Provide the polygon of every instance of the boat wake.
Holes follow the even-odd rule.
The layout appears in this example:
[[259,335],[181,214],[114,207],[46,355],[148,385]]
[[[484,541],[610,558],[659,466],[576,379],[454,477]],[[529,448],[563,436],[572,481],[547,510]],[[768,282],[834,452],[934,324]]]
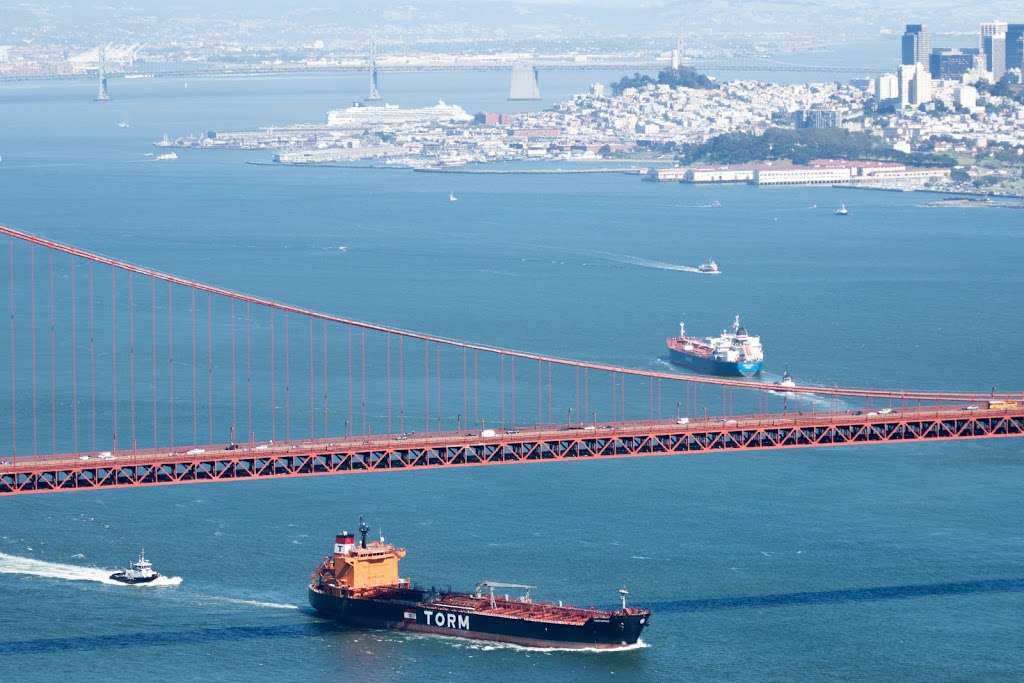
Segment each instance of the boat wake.
[[701,274],[702,272],[698,267],[675,264],[633,256],[627,255],[618,256],[610,254],[601,254],[601,257],[614,262],[650,269],[681,272],[696,273]]
[[0,553],[0,573],[15,574],[73,581],[89,581],[109,585],[135,587],[166,587],[179,586],[182,582],[182,577],[168,577],[162,576],[149,583],[139,584],[126,584],[109,578],[114,570],[70,564],[57,563]]
[[279,603],[247,599],[218,597],[212,599],[219,602],[273,609],[297,610],[302,609],[299,605],[285,603]]
[[514,651],[526,653],[572,653],[595,654],[618,653],[645,649],[651,646],[640,639],[635,644],[603,648],[597,647],[535,647],[509,643],[456,637],[437,634],[408,633],[402,634],[401,638],[411,640],[427,639],[444,642],[455,648],[485,652],[496,651]]
[[[757,390],[766,390],[777,396],[802,404],[832,408],[837,411],[853,410],[853,406],[844,400],[821,394],[787,391],[786,387],[778,386],[783,376],[765,372],[761,372],[760,380],[747,378],[753,382],[759,381],[764,385]],[[682,372],[674,365],[664,358],[658,357],[652,362],[652,366],[671,370],[680,375],[686,375],[690,373]]]

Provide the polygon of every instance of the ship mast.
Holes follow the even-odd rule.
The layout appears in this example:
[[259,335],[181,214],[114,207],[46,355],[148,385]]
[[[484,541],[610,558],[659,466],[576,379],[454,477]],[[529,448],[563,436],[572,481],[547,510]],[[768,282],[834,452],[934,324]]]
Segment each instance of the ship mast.
[[370,527],[365,523],[362,516],[360,517],[359,532],[361,535],[361,548],[366,549],[366,537],[369,531],[370,531]]

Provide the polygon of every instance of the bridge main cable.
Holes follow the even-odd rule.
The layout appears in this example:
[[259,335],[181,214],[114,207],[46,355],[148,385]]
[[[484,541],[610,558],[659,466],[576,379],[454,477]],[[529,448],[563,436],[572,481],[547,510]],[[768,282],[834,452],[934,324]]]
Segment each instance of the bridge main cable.
[[5,226],[0,225],[0,234],[34,245],[80,258],[99,264],[215,295],[284,312],[372,331],[463,349],[582,369],[677,382],[712,385],[749,390],[897,400],[944,401],[1017,400],[1024,399],[1024,393],[998,393],[868,389],[864,388],[799,385],[782,389],[778,386],[755,381],[717,377],[707,377],[625,367],[523,351],[457,339],[344,317],[252,295],[181,277],[89,251]]

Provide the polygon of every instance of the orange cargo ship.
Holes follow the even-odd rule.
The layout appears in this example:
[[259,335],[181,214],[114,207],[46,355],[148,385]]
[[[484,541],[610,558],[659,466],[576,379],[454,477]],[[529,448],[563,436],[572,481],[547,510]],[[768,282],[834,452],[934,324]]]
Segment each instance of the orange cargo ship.
[[[368,527],[360,520],[361,542],[356,546],[354,535],[345,530],[336,536],[333,553],[324,559],[312,575],[309,587],[309,602],[318,613],[353,626],[428,633],[450,636],[512,643],[530,647],[586,648],[619,648],[636,644],[650,617],[649,610],[626,606],[626,589],[620,590],[621,608],[612,610],[572,607],[561,604],[534,601],[530,596],[531,586],[486,581],[480,583],[472,593],[442,592],[417,587],[399,575],[399,562],[406,554],[406,550],[380,541],[367,543]],[[510,597],[505,590],[519,590],[521,595]]]

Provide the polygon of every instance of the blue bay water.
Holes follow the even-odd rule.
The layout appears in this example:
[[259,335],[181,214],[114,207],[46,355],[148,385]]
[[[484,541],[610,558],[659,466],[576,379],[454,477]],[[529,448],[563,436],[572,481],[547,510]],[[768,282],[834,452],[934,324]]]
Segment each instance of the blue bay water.
[[[0,583],[3,668],[24,681],[71,675],[91,681],[144,674],[155,678],[416,680],[675,679],[1013,679],[1023,667],[1024,539],[1020,492],[1024,478],[1019,441],[1006,440],[390,474],[24,497],[1,502],[0,567]],[[1019,389],[1024,383],[1017,356],[1022,251],[1020,218],[1012,211],[926,208],[924,195],[811,188],[770,190],[649,184],[628,176],[476,176],[246,165],[267,153],[179,151],[179,161],[157,164],[144,156],[161,135],[308,121],[362,94],[362,77],[114,82],[109,105],[93,104],[91,84],[5,86],[0,95],[0,222],[176,274],[347,316],[494,344],[642,367],[658,367],[664,340],[684,318],[693,333],[716,333],[738,312],[765,341],[769,373],[788,367],[800,382],[894,388]],[[403,572],[423,583],[467,588],[484,578],[537,584],[541,597],[609,606],[622,584],[656,612],[642,650],[615,654],[538,653],[455,641],[339,630],[305,611],[305,581],[336,530],[363,514],[409,552]],[[439,96],[472,110],[506,110],[504,75],[388,75],[389,98],[406,105],[428,104]],[[143,543],[161,571],[184,579],[180,587],[137,590],[68,578],[78,566],[117,568]],[[542,84],[549,99],[584,88],[598,74],[551,74]],[[717,259],[725,274],[711,279],[671,268]],[[852,209],[845,220],[831,214],[841,201]],[[736,398],[738,408],[758,409],[757,400]]]

